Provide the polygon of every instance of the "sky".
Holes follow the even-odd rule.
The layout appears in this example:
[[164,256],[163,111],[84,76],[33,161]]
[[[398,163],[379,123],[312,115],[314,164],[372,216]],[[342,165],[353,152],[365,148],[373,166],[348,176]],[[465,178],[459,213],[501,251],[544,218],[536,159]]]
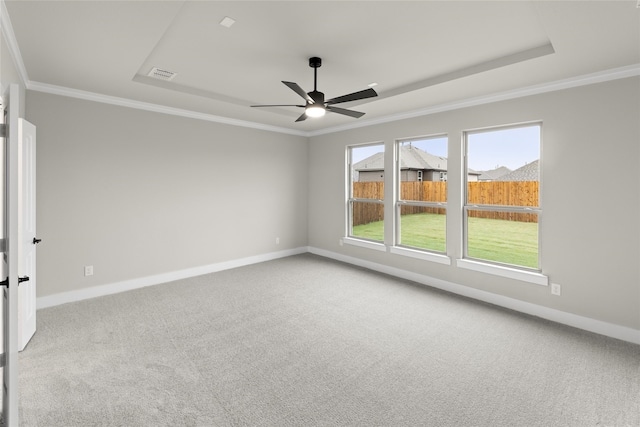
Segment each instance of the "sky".
[[540,126],[531,126],[489,131],[468,134],[468,146],[467,150],[468,162],[468,167],[477,171],[481,171],[494,169],[498,166],[505,166],[512,170],[518,169],[524,165],[540,158]]
[[[518,169],[524,165],[540,158],[540,126],[533,126],[521,127],[468,133],[468,167],[478,171],[491,170],[501,166],[505,166],[512,170]],[[413,146],[438,156],[447,157],[447,141],[446,137],[410,140]],[[354,163],[384,150],[381,145],[357,147],[353,151],[353,159]]]

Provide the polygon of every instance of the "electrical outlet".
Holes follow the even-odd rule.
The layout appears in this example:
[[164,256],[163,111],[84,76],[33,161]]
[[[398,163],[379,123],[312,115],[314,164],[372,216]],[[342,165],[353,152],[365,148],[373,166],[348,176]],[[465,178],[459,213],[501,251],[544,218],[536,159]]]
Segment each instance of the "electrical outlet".
[[551,286],[551,293],[554,295],[560,296],[561,294],[561,286],[560,284],[552,283]]
[[94,272],[93,266],[85,266],[84,269],[84,276],[91,276],[95,273]]
[[339,240],[339,246],[343,246],[344,242],[344,241],[341,237]]
[[278,245],[280,242],[280,238],[278,237],[276,237],[275,240],[276,245]]

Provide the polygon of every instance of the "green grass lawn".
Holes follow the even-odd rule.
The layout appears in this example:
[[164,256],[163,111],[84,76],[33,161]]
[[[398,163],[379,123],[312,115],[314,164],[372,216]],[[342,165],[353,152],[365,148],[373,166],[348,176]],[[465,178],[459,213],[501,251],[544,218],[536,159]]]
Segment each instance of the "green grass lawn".
[[445,215],[423,213],[421,214],[410,214],[401,216],[401,232],[400,241],[402,245],[442,252],[446,252],[446,224]]
[[[534,223],[478,218],[469,218],[468,231],[468,257],[533,268],[538,268],[538,224]],[[422,213],[424,214],[405,215],[401,216],[401,244],[417,248],[445,252],[445,232],[446,228],[445,215]],[[384,233],[383,220],[353,227],[353,236],[382,241]]]

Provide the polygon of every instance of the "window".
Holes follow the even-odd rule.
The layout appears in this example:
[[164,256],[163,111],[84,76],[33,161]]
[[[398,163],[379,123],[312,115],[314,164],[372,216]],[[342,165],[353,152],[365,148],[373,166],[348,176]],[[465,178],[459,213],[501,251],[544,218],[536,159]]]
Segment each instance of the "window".
[[442,253],[446,252],[446,213],[447,191],[446,175],[447,171],[447,136],[442,136],[397,141],[396,145],[397,155],[397,181],[398,185],[396,207],[396,245]]
[[375,145],[348,146],[349,191],[348,198],[348,236],[379,242],[384,242],[384,144],[373,144]]
[[470,132],[465,133],[466,159],[466,191],[464,209],[464,254],[465,258],[533,270],[540,270],[539,259],[539,221],[541,212],[539,200],[541,133],[541,125],[531,125]]

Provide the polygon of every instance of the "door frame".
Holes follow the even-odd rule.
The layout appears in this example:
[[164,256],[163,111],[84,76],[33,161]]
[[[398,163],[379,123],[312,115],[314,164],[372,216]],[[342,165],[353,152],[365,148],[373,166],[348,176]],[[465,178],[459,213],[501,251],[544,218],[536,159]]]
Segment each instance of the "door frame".
[[7,286],[2,288],[2,299],[4,311],[4,336],[3,393],[2,411],[5,425],[10,426],[18,426],[18,215],[18,207],[19,161],[18,126],[20,93],[18,84],[11,84],[3,99],[3,113],[8,109],[6,117],[5,158],[5,195],[4,230],[5,243],[4,247],[6,262]]

